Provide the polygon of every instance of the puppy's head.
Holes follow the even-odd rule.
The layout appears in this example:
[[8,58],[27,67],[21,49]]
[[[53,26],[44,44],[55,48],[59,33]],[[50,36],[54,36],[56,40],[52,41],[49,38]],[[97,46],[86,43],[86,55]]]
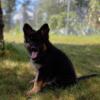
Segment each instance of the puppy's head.
[[46,51],[47,47],[46,44],[49,40],[49,34],[48,36],[49,32],[49,28],[48,24],[45,24],[38,30],[37,31],[33,29],[32,28],[29,24],[24,24],[23,30],[24,32],[24,37],[25,45],[27,49],[28,50],[30,55],[33,60],[39,59],[38,58],[42,55],[44,55],[42,54]]

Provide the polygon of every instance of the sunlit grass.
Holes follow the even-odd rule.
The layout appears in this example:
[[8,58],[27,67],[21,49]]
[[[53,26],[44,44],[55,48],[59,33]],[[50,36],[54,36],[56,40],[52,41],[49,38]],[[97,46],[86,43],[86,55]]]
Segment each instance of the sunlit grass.
[[83,44],[81,45],[88,44],[92,45],[95,44],[100,44],[100,37],[98,36],[93,35],[91,36],[78,36],[72,35],[68,36],[64,35],[66,36],[58,35],[59,36],[55,35],[51,35],[50,38],[51,41],[55,43],[63,43],[67,44],[65,43],[70,44],[77,44],[75,45],[79,44]]
[[[50,41],[52,41],[54,43],[60,43],[67,44],[65,43],[70,44],[90,44],[91,45],[96,44],[100,44],[100,36],[98,35],[85,36],[81,36],[80,34],[80,36],[72,35],[66,36],[68,35],[54,35],[50,34]],[[24,39],[23,38],[23,33],[21,34],[15,34],[7,33],[9,34],[5,34],[5,40],[7,41],[19,43],[23,43]]]
[[[27,100],[27,98],[25,95],[26,91],[31,87],[29,83],[28,83],[32,78],[34,74],[34,70],[32,69],[26,49],[24,47],[23,40],[23,34],[17,34],[17,35],[9,33],[10,34],[5,34],[5,42],[6,46],[5,53],[4,55],[0,55],[0,100]],[[100,73],[100,40],[99,36],[64,36],[58,35],[60,36],[54,35],[50,35],[50,42],[51,40],[53,44],[64,52],[69,56],[73,63],[75,67],[75,71],[76,71],[78,77],[81,76],[86,75],[90,73]],[[43,92],[32,96],[32,100],[100,100],[100,77],[95,77],[87,80],[81,81],[77,84],[77,85],[63,89],[49,90],[51,89],[44,90]]]
[[11,32],[7,33],[4,34],[5,38],[6,41],[10,42],[23,43],[24,39],[23,38],[23,34],[18,34],[10,33]]

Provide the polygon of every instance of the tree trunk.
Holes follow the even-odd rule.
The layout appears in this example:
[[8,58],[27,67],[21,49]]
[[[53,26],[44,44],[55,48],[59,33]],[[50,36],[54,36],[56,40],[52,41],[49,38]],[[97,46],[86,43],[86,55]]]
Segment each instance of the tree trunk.
[[4,50],[4,41],[3,30],[4,26],[3,19],[3,14],[1,4],[1,0],[0,1],[0,49]]

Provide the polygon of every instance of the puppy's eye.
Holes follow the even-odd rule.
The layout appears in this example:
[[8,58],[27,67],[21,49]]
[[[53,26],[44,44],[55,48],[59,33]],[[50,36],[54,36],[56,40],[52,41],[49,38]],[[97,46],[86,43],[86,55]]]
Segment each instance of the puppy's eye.
[[27,39],[28,44],[30,41],[30,39]]
[[31,38],[30,36],[30,40],[33,40],[32,36]]

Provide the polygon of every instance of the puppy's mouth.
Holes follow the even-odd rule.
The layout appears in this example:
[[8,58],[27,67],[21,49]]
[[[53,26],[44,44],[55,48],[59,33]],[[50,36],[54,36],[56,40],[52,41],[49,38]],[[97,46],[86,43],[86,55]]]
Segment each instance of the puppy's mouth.
[[38,57],[38,54],[39,52],[38,48],[34,47],[31,47],[31,59],[34,60]]
[[31,56],[31,57],[34,61],[38,56],[38,51],[32,51]]

